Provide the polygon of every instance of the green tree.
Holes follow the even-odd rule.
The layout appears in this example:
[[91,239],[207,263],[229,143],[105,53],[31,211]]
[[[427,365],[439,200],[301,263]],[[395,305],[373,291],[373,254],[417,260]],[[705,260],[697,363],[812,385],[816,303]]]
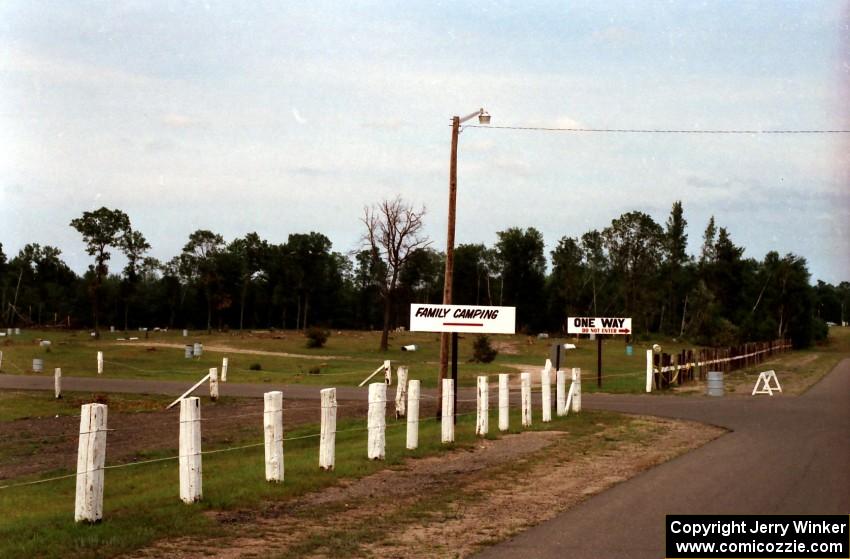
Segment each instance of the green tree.
[[95,263],[92,269],[92,278],[91,293],[95,335],[99,337],[99,302],[102,283],[108,272],[107,262],[111,257],[110,248],[120,248],[125,234],[130,228],[129,216],[120,210],[102,207],[92,212],[84,212],[80,218],[73,219],[70,224],[82,235],[87,254],[95,257]]
[[543,313],[538,311],[543,308],[544,300],[543,296],[545,281],[546,263],[544,253],[544,241],[541,233],[532,227],[524,230],[520,228],[511,228],[497,233],[498,238],[496,248],[502,269],[501,273],[503,284],[504,304],[517,306],[517,321],[521,329],[527,330],[540,327],[543,323]]
[[152,248],[141,232],[128,227],[124,234],[120,247],[127,259],[127,264],[124,269],[124,281],[122,284],[122,288],[124,304],[124,330],[128,330],[129,312],[131,304],[134,300],[137,288],[139,268],[144,258],[145,253]]
[[611,225],[602,232],[603,242],[608,253],[612,269],[618,280],[618,289],[623,313],[627,316],[634,315],[638,317],[644,331],[650,331],[653,317],[659,299],[657,290],[653,289],[659,270],[663,252],[663,230],[650,216],[641,212],[634,211],[624,214],[612,221]]
[[604,285],[604,281],[608,271],[610,264],[605,253],[604,244],[604,240],[601,233],[596,230],[592,230],[582,235],[581,240],[581,248],[584,261],[587,267],[587,278],[584,283],[589,282],[591,287],[591,300],[589,308],[594,316],[599,316],[598,309],[598,303],[599,295]]
[[577,239],[568,237],[562,237],[557,246],[551,253],[553,269],[549,278],[550,306],[554,320],[562,331],[566,331],[566,318],[571,315],[575,316],[580,306],[580,301],[583,284],[583,278],[588,274],[583,261],[583,254],[582,249]]
[[212,331],[212,314],[217,295],[218,283],[220,279],[216,263],[216,258],[223,248],[224,244],[223,237],[208,230],[197,230],[189,235],[189,240],[184,247],[179,261],[178,268],[184,277],[189,277],[201,285],[205,296],[207,312],[206,323],[208,332]]

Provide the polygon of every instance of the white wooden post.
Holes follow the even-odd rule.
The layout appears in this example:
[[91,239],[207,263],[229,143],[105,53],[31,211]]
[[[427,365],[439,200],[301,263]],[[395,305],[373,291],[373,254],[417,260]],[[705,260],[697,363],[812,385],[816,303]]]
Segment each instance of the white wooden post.
[[410,380],[409,383],[407,397],[407,428],[406,449],[413,450],[418,447],[419,407],[420,391],[420,380]]
[[531,408],[532,404],[531,399],[531,374],[527,372],[523,372],[521,375],[521,409],[522,427],[528,427],[532,425],[532,415]]
[[453,379],[443,379],[442,409],[441,428],[441,439],[442,443],[453,443],[455,439],[454,434],[454,390]]
[[477,411],[476,434],[482,436],[486,436],[489,428],[489,397],[488,376],[477,376]]
[[266,480],[272,482],[284,482],[283,428],[282,421],[283,395],[281,391],[264,392],[264,425],[265,459],[265,472]]
[[541,416],[542,422],[551,422],[551,385],[550,381],[551,377],[550,372],[548,368],[541,371],[541,395],[542,409]]
[[86,404],[81,407],[81,415],[79,435],[75,503],[75,522],[97,522],[102,519],[103,511],[104,468],[106,448],[107,404]]
[[227,374],[228,370],[229,358],[227,357],[223,357],[222,361],[221,374],[221,381],[223,382],[227,382]]
[[399,366],[396,371],[397,379],[397,385],[395,401],[395,411],[396,419],[404,418],[406,414],[406,404],[408,385],[408,372],[407,367]]
[[504,373],[499,375],[499,399],[498,403],[499,409],[499,430],[503,432],[509,430],[509,375]]
[[652,391],[653,375],[653,349],[646,349],[646,383],[645,390],[648,394]]
[[320,439],[319,465],[321,469],[328,470],[333,470],[335,463],[335,449],[336,415],[337,407],[336,392],[336,388],[328,388],[320,390],[321,400],[321,416]]
[[97,373],[102,375],[104,366],[103,355],[102,351],[98,351],[97,354]]
[[576,413],[581,411],[581,368],[572,368],[572,388],[573,392],[572,397],[572,411]]
[[219,396],[219,392],[218,373],[217,368],[210,368],[209,380],[210,398],[212,401],[216,401]]
[[388,386],[392,384],[392,376],[391,361],[385,360],[383,365],[385,377],[385,384]]
[[368,458],[372,460],[382,460],[385,456],[386,400],[387,384],[378,382],[369,384],[369,400],[367,426],[368,426],[368,449],[367,447]]
[[0,370],[2,370],[3,353],[4,352],[0,351]]
[[61,399],[62,395],[61,394],[61,368],[55,368],[54,377],[54,383],[55,399]]
[[190,397],[180,401],[179,461],[180,500],[188,504],[201,500],[202,496],[202,466],[201,443],[201,416],[200,399],[196,397]]
[[567,414],[566,405],[566,378],[565,371],[559,369],[556,373],[556,413],[558,417],[563,416]]

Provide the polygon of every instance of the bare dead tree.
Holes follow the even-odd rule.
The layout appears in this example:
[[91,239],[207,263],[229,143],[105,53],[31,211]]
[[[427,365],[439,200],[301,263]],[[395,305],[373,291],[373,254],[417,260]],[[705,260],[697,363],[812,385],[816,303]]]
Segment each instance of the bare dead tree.
[[388,336],[392,304],[401,270],[415,249],[427,247],[431,241],[422,234],[423,220],[426,211],[424,206],[417,211],[398,196],[392,200],[384,200],[379,204],[364,208],[364,216],[362,220],[367,229],[362,240],[364,245],[370,252],[376,269],[380,271],[375,278],[384,306],[383,328],[380,347],[381,351],[388,350]]

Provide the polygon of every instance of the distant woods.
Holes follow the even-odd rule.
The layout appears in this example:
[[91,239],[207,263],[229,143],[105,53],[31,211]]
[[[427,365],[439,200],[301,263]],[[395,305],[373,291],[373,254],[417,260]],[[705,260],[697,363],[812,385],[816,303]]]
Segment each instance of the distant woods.
[[[93,260],[81,278],[63,262],[59,248],[29,243],[11,258],[0,249],[0,322],[4,327],[29,325],[129,329],[153,327],[218,329],[267,328],[306,329],[311,326],[384,330],[408,325],[409,303],[441,303],[445,255],[432,249],[422,233],[424,214],[397,198],[364,209],[361,249],[349,254],[334,251],[330,240],[320,232],[293,233],[283,243],[262,239],[256,232],[229,241],[211,230],[191,232],[181,252],[164,263],[148,256],[151,246],[123,211],[101,208],[71,221]],[[636,335],[659,332],[710,346],[790,336],[799,348],[826,336],[826,322],[841,323],[850,311],[850,283],[811,285],[805,257],[770,252],[761,260],[749,257],[713,217],[705,227],[698,255],[688,255],[688,225],[681,202],[676,202],[663,225],[638,210],[622,214],[601,230],[591,230],[578,237],[562,237],[546,259],[542,234],[533,227],[498,230],[495,245],[461,244],[455,250],[453,303],[517,306],[518,329],[527,332],[563,332],[568,315],[632,316]],[[115,251],[125,254],[127,265],[119,271],[108,266]]]

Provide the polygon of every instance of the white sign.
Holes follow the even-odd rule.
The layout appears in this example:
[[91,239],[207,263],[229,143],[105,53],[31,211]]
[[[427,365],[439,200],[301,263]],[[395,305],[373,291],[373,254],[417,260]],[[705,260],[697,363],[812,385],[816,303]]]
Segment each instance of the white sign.
[[411,304],[410,317],[410,331],[476,333],[494,333],[515,334],[515,307],[450,305],[432,304]]
[[631,322],[633,318],[602,317],[568,317],[568,333],[573,334],[603,334],[626,335],[631,334],[632,330]]

